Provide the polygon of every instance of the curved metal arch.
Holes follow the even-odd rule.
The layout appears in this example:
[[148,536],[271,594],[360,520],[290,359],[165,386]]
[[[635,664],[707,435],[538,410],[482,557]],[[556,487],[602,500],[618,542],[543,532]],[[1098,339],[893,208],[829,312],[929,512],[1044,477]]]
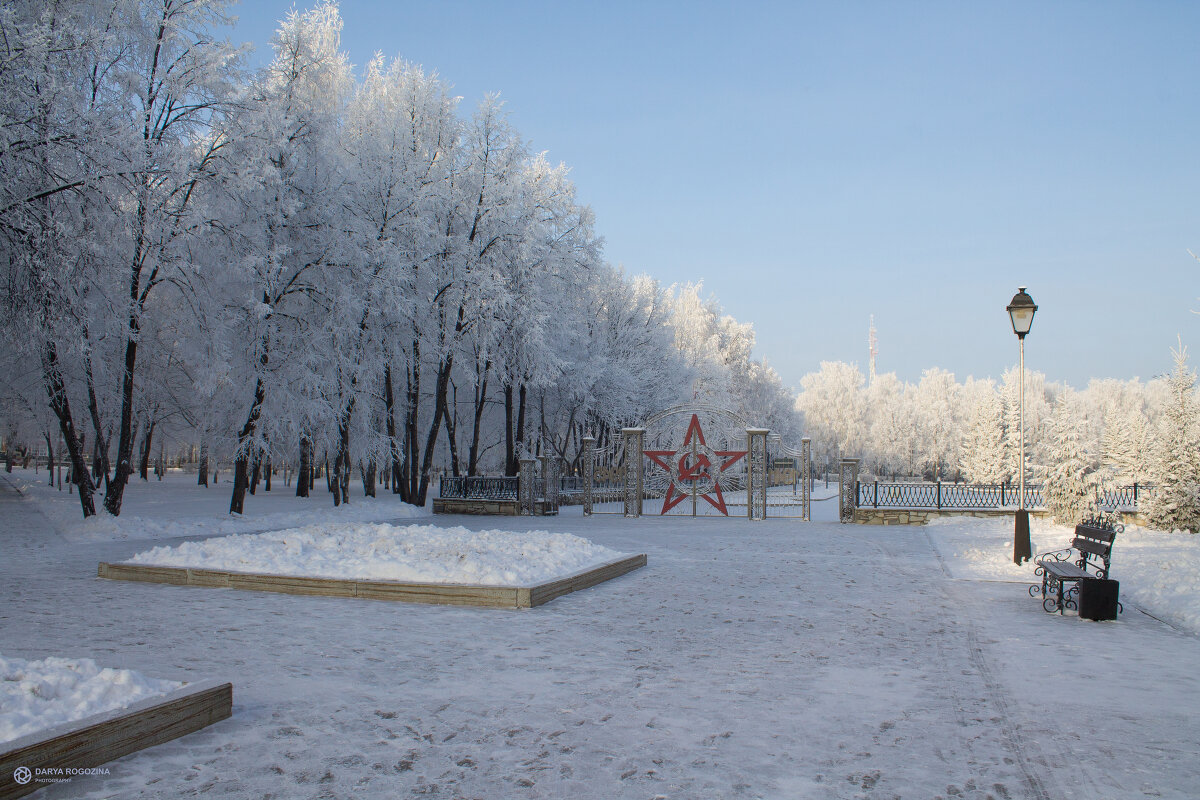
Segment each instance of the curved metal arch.
[[805,457],[802,449],[793,449],[783,444],[782,441],[775,441],[771,443],[775,446],[777,452],[787,457],[801,459]]
[[751,428],[756,427],[748,422],[741,414],[716,405],[699,403],[678,405],[656,413],[645,419],[641,427],[647,428],[669,417],[678,415],[700,413],[720,414],[730,417],[744,428]]

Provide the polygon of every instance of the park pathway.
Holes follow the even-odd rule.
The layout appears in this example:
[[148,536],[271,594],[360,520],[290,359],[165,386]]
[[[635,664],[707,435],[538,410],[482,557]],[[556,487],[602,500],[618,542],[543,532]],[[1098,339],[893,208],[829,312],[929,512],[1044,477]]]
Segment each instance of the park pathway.
[[[123,559],[151,545],[145,542],[69,543],[49,527],[32,503],[0,490],[0,652],[9,657],[76,656],[165,678],[215,677],[235,683],[235,717],[192,736],[115,762],[110,775],[44,791],[42,797],[100,797],[769,798],[1186,798],[1200,795],[1197,640],[1130,611],[1116,624],[1092,624],[1045,614],[1021,585],[957,581],[944,572],[923,528],[872,528],[817,522],[658,518],[435,519],[436,524],[565,530],[625,551],[649,553],[649,567],[606,585],[527,611],[447,608],[103,581],[94,576],[97,561]],[[1056,733],[1040,713],[1047,703],[1074,703],[1089,698]]]

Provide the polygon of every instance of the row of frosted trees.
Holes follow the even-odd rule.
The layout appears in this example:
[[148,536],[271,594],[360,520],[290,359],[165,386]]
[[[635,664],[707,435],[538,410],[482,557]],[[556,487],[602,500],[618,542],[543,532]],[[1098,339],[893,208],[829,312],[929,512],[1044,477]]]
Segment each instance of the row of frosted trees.
[[[1033,478],[1046,484],[1047,507],[1062,521],[1077,520],[1090,511],[1097,489],[1138,483],[1154,485],[1143,510],[1158,528],[1197,530],[1200,526],[1200,418],[1196,403],[1195,380],[1182,345],[1174,353],[1174,368],[1168,376],[1147,381],[1092,380],[1084,390],[1047,382],[1043,373],[1026,372],[1025,423],[1028,460]],[[797,402],[818,459],[862,458],[865,471],[883,476],[912,476],[989,484],[1016,483],[1019,473],[1018,370],[1007,370],[999,382],[969,378],[958,384],[953,374],[936,368],[925,371],[917,384],[901,382],[893,373],[879,376],[869,386],[855,365],[826,361],[819,371],[805,376]]]
[[209,0],[14,0],[0,9],[0,233],[4,352],[0,359],[0,412],[8,441],[38,442],[70,464],[85,517],[95,512],[97,491],[107,512],[118,515],[128,481],[159,447],[198,452],[201,482],[218,461],[233,469],[232,511],[241,512],[260,475],[290,464],[300,495],[310,490],[315,465],[328,463],[334,503],[348,500],[352,473],[371,494],[381,479],[408,502],[424,504],[434,470],[515,472],[519,456],[540,449],[576,461],[583,435],[606,436],[652,411],[691,398],[720,403],[787,435],[797,428],[790,398],[773,369],[752,360],[753,330],[731,319],[696,285],[666,288],[606,264],[589,209],[578,203],[566,169],[531,151],[492,96],[467,115],[437,75],[378,56],[356,76],[339,48],[341,18],[333,2],[291,14],[279,25],[271,64],[253,74],[243,68],[242,51],[213,35],[228,21],[225,3]]

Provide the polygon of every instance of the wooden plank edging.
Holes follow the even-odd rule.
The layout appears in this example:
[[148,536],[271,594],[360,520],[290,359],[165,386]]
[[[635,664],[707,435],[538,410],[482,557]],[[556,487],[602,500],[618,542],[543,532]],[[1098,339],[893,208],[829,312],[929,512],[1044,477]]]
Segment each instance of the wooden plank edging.
[[647,554],[638,554],[601,565],[564,578],[529,588],[529,608],[542,605],[560,596],[594,586],[625,574],[646,565],[647,561]]
[[357,597],[368,599],[435,604],[515,608],[532,608],[569,593],[594,586],[646,565],[646,554],[638,554],[606,563],[554,581],[528,587],[452,584],[408,583],[391,581],[333,579],[231,572],[226,571],[100,562],[97,574],[102,578],[194,586],[230,588],[314,596]]
[[[88,776],[86,770],[97,768],[133,752],[170,741],[230,717],[232,712],[232,685],[226,681],[207,680],[190,683],[165,695],[148,698],[128,706],[49,728],[0,745],[0,800],[20,797],[51,784],[38,781],[38,770],[49,770],[41,776],[59,779],[85,780]],[[33,773],[34,778],[24,785],[16,783],[15,773],[21,766]]]

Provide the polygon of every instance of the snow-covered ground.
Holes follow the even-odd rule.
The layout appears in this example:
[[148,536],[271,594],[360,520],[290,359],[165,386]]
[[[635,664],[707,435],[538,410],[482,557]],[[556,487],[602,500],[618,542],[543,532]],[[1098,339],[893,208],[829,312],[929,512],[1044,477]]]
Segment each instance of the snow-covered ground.
[[516,532],[501,530],[471,531],[461,526],[449,528],[432,525],[409,525],[325,523],[275,532],[237,535],[183,543],[173,547],[159,546],[130,558],[127,563],[307,577],[502,586],[529,586],[568,576],[627,555],[570,534],[552,533],[543,530]]
[[[1119,581],[1122,603],[1135,603],[1141,610],[1196,634],[1200,634],[1200,535],[1160,532],[1127,525],[1114,541],[1110,577]],[[1013,519],[1007,517],[988,520],[967,520],[948,517],[933,521],[928,528],[931,539],[950,574],[959,579],[1036,582],[1028,564],[1018,567],[1012,560]],[[1073,526],[1056,525],[1047,519],[1031,518],[1031,539],[1034,554],[1068,548],[1073,538]]]
[[[4,476],[12,487],[39,500],[39,509],[64,537],[77,542],[134,539],[160,539],[248,533],[323,523],[376,522],[427,516],[428,512],[401,502],[398,497],[381,489],[376,498],[362,497],[361,484],[352,483],[352,502],[335,508],[321,480],[310,498],[295,498],[295,490],[277,477],[270,493],[261,483],[256,494],[246,496],[243,516],[228,514],[232,484],[227,479],[208,487],[196,485],[196,475],[171,469],[160,482],[154,478],[145,483],[135,476],[128,485],[119,519],[102,513],[83,521],[77,496],[49,486],[46,471],[36,474],[31,470],[18,470]],[[100,509],[102,494],[97,494],[96,507]]]
[[34,661],[5,657],[0,653],[0,750],[5,742],[60,724],[77,721],[92,715],[128,706],[138,701],[170,692],[183,686],[181,682],[153,679],[130,670],[102,668],[93,660],[52,657]]
[[[835,502],[814,503],[815,521],[582,516],[576,507],[555,518],[506,518],[504,528],[572,533],[618,551],[649,553],[648,567],[531,611],[429,606],[98,580],[96,562],[128,560],[146,542],[82,539],[56,525],[58,493],[29,492],[24,499],[0,487],[0,642],[9,658],[84,657],[150,675],[229,679],[235,686],[234,717],[194,734],[113,762],[109,773],[43,789],[44,798],[172,797],[695,798],[1197,798],[1200,792],[1200,639],[1188,615],[1196,595],[1194,541],[1133,530],[1118,538],[1113,561],[1126,609],[1118,622],[1094,623],[1046,612],[1026,591],[1033,569],[1011,565],[1011,521],[954,520],[925,528],[838,525]],[[168,491],[137,509],[140,518],[202,530]],[[1050,549],[1070,532],[1034,525],[1038,550]],[[434,518],[434,525],[494,529],[496,519]],[[1153,566],[1161,559],[1177,567],[1178,586]]]

